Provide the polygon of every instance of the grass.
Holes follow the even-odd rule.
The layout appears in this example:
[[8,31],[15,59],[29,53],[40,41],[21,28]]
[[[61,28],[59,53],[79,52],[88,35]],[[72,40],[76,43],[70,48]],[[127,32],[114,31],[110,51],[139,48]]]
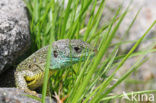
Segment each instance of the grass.
[[[96,56],[91,60],[87,59],[85,63],[79,63],[68,69],[64,69],[60,70],[53,75],[50,79],[51,83],[51,88],[52,92],[61,92],[61,96],[62,98],[69,95],[65,103],[74,103],[81,102],[88,103],[88,102],[92,103],[101,102],[99,101],[106,102],[118,98],[120,98],[124,95],[119,95],[109,96],[112,91],[126,79],[130,76],[129,75],[137,69],[146,61],[145,56],[150,53],[156,51],[153,47],[154,45],[149,48],[145,50],[139,50],[138,52],[134,52],[144,39],[146,35],[150,32],[151,28],[155,25],[156,21],[155,20],[139,40],[131,41],[125,41],[126,37],[134,23],[141,9],[139,9],[126,31],[125,34],[119,43],[113,44],[112,45],[112,41],[115,37],[119,28],[129,9],[130,4],[125,11],[122,10],[122,5],[120,5],[114,16],[109,22],[105,24],[101,27],[99,27],[100,20],[102,17],[102,13],[105,8],[106,0],[101,0],[99,5],[98,0],[69,0],[65,8],[65,1],[59,2],[55,2],[55,0],[25,0],[28,10],[30,14],[30,28],[32,43],[32,52],[46,45],[51,44],[56,40],[67,38],[70,39],[81,39],[89,43],[94,46],[96,46],[98,51]],[[128,70],[123,76],[119,77],[117,81],[110,87],[111,82],[114,80],[115,75],[121,68],[127,59],[134,57],[138,56],[139,57],[138,61],[130,68]],[[47,87],[49,70],[51,49],[51,45],[49,48],[45,70],[45,75],[42,94],[42,103],[45,103],[45,99]],[[135,45],[131,48],[127,54],[122,54],[118,55],[118,50],[120,46],[126,43],[135,43]],[[156,92],[155,90],[147,90],[135,92],[136,94],[141,93],[147,93]],[[88,13],[90,15],[89,19],[88,24],[85,23]],[[113,48],[113,52],[109,52],[110,47]],[[109,75],[108,75],[111,69],[113,72]],[[96,8],[98,8],[96,12]],[[84,32],[80,31],[84,30]]]

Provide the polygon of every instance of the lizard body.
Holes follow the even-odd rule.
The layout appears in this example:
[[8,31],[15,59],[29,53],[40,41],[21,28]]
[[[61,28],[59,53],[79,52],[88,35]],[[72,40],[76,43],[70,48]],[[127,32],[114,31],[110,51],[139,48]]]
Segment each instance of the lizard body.
[[[80,40],[76,40],[62,39],[64,40],[59,40],[53,43],[52,46],[52,50],[50,64],[50,73],[49,78],[53,73],[53,72],[59,69],[68,67],[80,61],[85,61],[89,55],[92,56],[94,55],[94,52],[90,45]],[[43,82],[44,73],[46,61],[48,49],[48,46],[45,46],[34,53],[18,65],[16,69],[15,76],[15,80],[17,88],[19,88],[25,90],[25,92],[34,93],[32,90],[33,90],[41,86],[42,86]]]

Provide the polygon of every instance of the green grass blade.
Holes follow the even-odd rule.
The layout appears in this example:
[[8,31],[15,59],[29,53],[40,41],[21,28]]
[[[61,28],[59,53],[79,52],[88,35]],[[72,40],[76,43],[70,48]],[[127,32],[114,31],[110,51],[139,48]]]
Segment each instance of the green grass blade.
[[124,39],[129,33],[129,32],[137,18],[141,10],[141,7],[137,12],[131,23],[128,28],[124,34],[122,39]]
[[88,57],[81,71],[80,72],[79,76],[78,76],[76,81],[75,82],[74,88],[71,92],[70,95],[70,99],[69,97],[68,102],[72,101],[74,98],[74,94],[76,94],[76,92],[78,89],[80,82],[81,81],[84,74],[85,70],[86,69],[90,59],[88,58],[90,57]]
[[[92,21],[91,25],[90,23],[88,25],[87,27],[86,33],[84,34],[84,41],[86,41],[88,37],[88,35],[89,35],[90,31],[92,31],[93,27],[96,24],[96,28],[100,20],[103,10],[105,4],[105,0],[102,0],[102,2],[101,2],[98,10],[95,16],[94,19],[91,18],[89,22],[91,22]],[[95,10],[95,8],[92,9]],[[95,2],[96,3],[96,2]],[[92,20],[93,20],[93,21]],[[98,21],[98,22],[97,21]]]
[[51,1],[53,2],[51,6],[52,6],[52,14],[53,12],[52,16],[53,14],[52,27],[50,39],[49,46],[50,44],[48,51],[47,60],[45,69],[44,80],[42,91],[42,103],[45,103],[46,94],[48,81],[49,70],[50,64],[51,54],[52,50],[52,46],[51,46],[53,41],[53,37],[55,28],[56,16],[54,8],[55,8],[55,1],[53,0]]
[[[107,70],[110,68],[117,54],[118,50],[116,50],[118,48],[114,49],[114,51],[112,52],[113,55],[107,66],[106,67],[102,73],[100,72],[100,74],[97,74],[98,75],[98,77],[97,76],[93,83],[91,84],[91,86],[96,83],[95,82],[97,82],[99,80],[99,77],[101,77],[103,74],[106,73]],[[83,103],[87,103],[92,96],[95,95],[95,93],[97,92],[98,89],[101,88],[102,85],[102,83],[101,86],[97,87],[93,92],[86,97],[86,99],[83,101]],[[103,68],[100,68],[100,69],[103,69]],[[101,71],[99,70],[99,71]]]
[[61,36],[62,38],[65,33],[66,26],[68,18],[70,14],[71,4],[72,4],[72,0],[69,0],[68,3],[67,7],[65,11],[65,14],[62,28]]

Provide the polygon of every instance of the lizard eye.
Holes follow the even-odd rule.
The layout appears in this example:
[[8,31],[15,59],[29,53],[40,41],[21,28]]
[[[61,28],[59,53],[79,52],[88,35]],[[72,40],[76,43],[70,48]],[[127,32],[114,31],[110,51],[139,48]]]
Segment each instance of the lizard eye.
[[74,50],[78,53],[82,52],[80,51],[82,50],[78,47],[74,47]]
[[56,59],[58,55],[58,52],[57,51],[53,51],[53,54]]

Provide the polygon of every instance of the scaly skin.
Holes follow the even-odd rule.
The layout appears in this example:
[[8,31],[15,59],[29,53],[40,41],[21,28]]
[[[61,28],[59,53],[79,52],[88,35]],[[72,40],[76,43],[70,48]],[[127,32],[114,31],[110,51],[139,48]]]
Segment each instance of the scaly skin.
[[[44,73],[46,61],[47,56],[48,46],[47,46],[40,49],[34,53],[18,65],[15,74],[15,79],[17,88],[23,89],[24,91],[33,95],[37,94],[36,93],[35,91],[31,91],[33,90],[41,86],[42,86],[43,82]],[[65,39],[63,40],[59,40],[53,43],[52,47],[52,51],[50,65],[50,73],[49,78],[53,73],[53,72],[62,68],[66,68],[72,65],[81,61],[85,61],[89,55],[92,56],[94,55],[93,49],[90,46],[90,45],[80,40],[73,40]]]

